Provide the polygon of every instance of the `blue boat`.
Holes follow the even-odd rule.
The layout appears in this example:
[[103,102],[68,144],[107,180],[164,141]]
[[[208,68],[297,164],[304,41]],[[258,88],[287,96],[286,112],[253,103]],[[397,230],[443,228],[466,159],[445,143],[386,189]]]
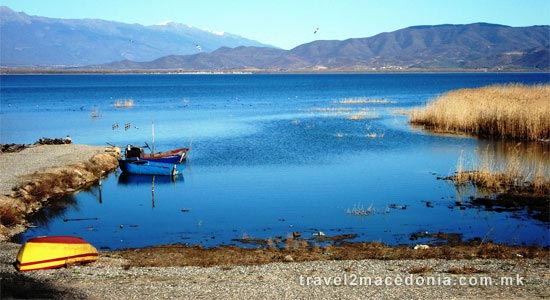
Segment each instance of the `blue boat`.
[[174,176],[181,173],[184,165],[178,165],[170,163],[166,163],[151,161],[135,159],[125,159],[123,160],[119,160],[119,166],[122,172],[132,174],[155,175],[163,175]]
[[180,148],[167,151],[163,152],[159,152],[151,154],[144,153],[142,148],[131,145],[128,145],[125,150],[125,155],[126,159],[137,159],[158,162],[175,164],[179,164],[185,161],[187,157],[187,153],[189,150],[189,148]]

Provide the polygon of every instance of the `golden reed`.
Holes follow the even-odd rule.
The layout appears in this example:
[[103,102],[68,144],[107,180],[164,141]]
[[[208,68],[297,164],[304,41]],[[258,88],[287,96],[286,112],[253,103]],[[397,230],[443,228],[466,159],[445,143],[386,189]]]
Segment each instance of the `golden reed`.
[[411,123],[425,126],[436,131],[465,133],[480,136],[525,140],[537,140],[550,141],[550,85],[544,84],[530,86],[519,84],[509,84],[507,85],[495,85],[478,88],[454,90],[442,95],[423,108],[415,109],[410,112]]

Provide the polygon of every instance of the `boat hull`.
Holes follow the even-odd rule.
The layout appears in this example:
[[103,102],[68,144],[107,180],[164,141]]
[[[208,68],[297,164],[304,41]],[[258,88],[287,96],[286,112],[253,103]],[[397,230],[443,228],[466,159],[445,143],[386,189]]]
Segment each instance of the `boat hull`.
[[23,245],[18,254],[15,265],[16,269],[22,272],[36,270],[58,268],[75,264],[92,262],[98,260],[98,254],[97,249],[84,240],[78,237],[66,236],[50,236],[30,239]]
[[154,161],[150,161],[138,159],[129,159],[131,160],[125,159],[127,160],[119,160],[119,166],[122,172],[130,174],[147,175],[166,175],[173,176],[181,173],[181,166],[179,169],[176,164],[158,162]]
[[185,161],[187,157],[187,153],[189,150],[189,148],[181,148],[163,152],[159,152],[152,154],[148,154],[144,153],[140,147],[136,147],[128,144],[125,154],[126,159],[137,159],[165,163],[177,164],[181,163]]
[[162,162],[169,163],[181,163],[185,161],[187,156],[187,152],[189,151],[189,148],[180,148],[164,152],[160,152],[152,154],[148,154],[142,153],[140,159],[152,161]]
[[155,157],[147,157],[143,156],[139,158],[143,160],[155,162],[168,163],[173,164],[177,164],[181,163],[185,161],[186,153],[181,153],[183,154],[169,156],[159,157],[153,156]]

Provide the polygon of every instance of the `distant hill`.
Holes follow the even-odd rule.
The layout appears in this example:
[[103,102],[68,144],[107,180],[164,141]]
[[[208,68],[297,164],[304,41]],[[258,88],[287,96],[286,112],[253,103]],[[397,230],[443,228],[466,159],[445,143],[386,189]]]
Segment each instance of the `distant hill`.
[[473,70],[477,69],[496,70],[549,70],[550,26],[513,27],[486,23],[476,23],[464,25],[415,26],[387,33],[383,33],[367,38],[348,39],[343,41],[316,41],[302,45],[290,50],[285,50],[261,47],[249,47],[221,48],[211,53],[201,53],[190,55],[173,55],[142,63],[127,60],[99,66],[94,68],[120,70],[175,69],[193,71],[240,70],[281,71],[313,71],[318,70],[351,71],[434,70]]
[[31,16],[21,12],[16,12],[5,6],[0,6],[0,66],[5,67],[66,66],[78,66],[107,63],[121,60],[150,61],[163,56],[177,54],[181,55],[212,51],[221,47],[258,46],[271,47],[268,45],[225,32],[212,32],[173,22],[166,22],[161,25],[145,26],[138,24],[130,24],[94,19],[59,19]]

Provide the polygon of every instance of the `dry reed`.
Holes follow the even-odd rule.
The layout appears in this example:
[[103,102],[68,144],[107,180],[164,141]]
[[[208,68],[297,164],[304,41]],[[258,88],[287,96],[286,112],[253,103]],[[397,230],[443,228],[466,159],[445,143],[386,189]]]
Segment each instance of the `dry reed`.
[[0,225],[7,226],[13,226],[17,224],[20,220],[22,218],[21,213],[18,209],[11,205],[0,206]]
[[504,158],[499,151],[503,149],[490,149],[488,145],[483,151],[480,151],[478,160],[465,165],[463,153],[459,158],[457,165],[456,175],[450,178],[458,185],[463,185],[470,183],[478,187],[482,187],[490,192],[506,192],[514,188],[527,188],[535,195],[546,195],[550,194],[550,164],[548,164],[548,152],[542,152],[534,155],[521,147],[521,143],[516,145],[507,147],[504,151]]
[[375,111],[371,111],[367,108],[364,108],[347,116],[347,119],[353,121],[357,121],[365,119],[375,119],[379,118],[379,116]]
[[395,101],[391,101],[387,99],[371,99],[362,97],[360,98],[353,98],[343,99],[338,101],[334,101],[334,103],[345,104],[384,104],[395,103]]
[[365,137],[373,139],[380,138],[384,138],[385,134],[386,133],[382,133],[370,132],[371,133],[366,133]]
[[461,89],[449,92],[439,97],[423,108],[415,109],[410,112],[411,118],[410,122],[428,127],[438,131],[451,132],[462,132],[478,136],[487,136],[511,139],[550,141],[550,84],[529,86],[520,84],[509,84],[507,85],[496,85],[472,89]]
[[134,106],[134,102],[133,99],[123,99],[121,100],[116,100],[113,105],[114,107],[119,108],[130,108]]
[[91,113],[92,120],[93,119],[97,119],[99,116],[99,112],[98,108],[94,108]]
[[[369,242],[367,243],[344,243],[340,245],[331,245],[294,248],[295,247],[267,249],[260,249],[240,248],[233,246],[224,246],[206,249],[200,246],[170,245],[133,249],[119,250],[112,252],[102,252],[104,256],[122,257],[128,261],[127,268],[136,267],[201,266],[199,267],[219,266],[256,265],[277,262],[289,262],[285,258],[289,255],[296,261],[356,260],[369,259],[391,260],[414,259],[477,259],[481,258],[510,259],[517,259],[519,255],[526,258],[536,258],[549,259],[549,249],[538,247],[515,246],[497,245],[489,242],[479,246],[474,242],[461,243],[453,246],[449,245],[433,246],[423,250],[415,250],[411,247],[403,246],[390,247],[379,242]],[[476,268],[466,266],[448,269],[450,274],[471,274],[484,272]],[[410,273],[422,274],[432,272],[429,266],[420,267],[408,269]],[[350,271],[354,269],[353,265],[349,265],[344,271]]]

